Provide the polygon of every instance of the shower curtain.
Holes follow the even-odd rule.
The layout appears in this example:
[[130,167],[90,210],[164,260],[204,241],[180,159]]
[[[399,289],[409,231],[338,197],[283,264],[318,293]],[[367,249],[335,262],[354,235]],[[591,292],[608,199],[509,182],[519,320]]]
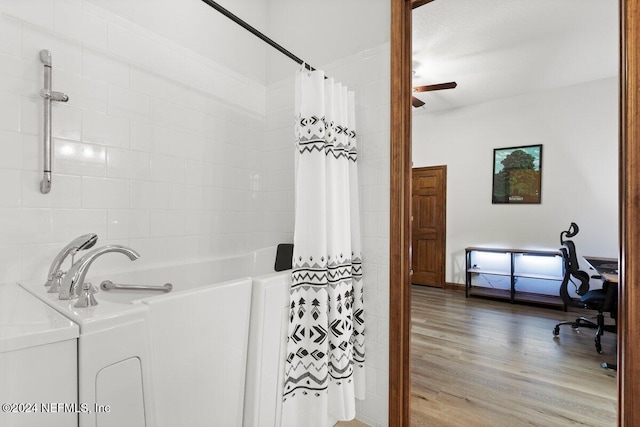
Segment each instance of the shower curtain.
[[354,93],[331,79],[325,79],[323,72],[300,70],[296,77],[296,163],[294,248],[283,406],[282,425],[286,427],[326,427],[340,420],[355,418],[355,398],[364,399],[364,321],[362,267],[360,238]]

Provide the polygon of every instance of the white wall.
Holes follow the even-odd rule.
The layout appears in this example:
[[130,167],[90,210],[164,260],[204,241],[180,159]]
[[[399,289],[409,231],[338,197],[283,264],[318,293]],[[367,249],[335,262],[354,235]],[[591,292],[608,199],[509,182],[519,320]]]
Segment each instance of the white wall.
[[[381,45],[389,41],[390,33],[390,0],[268,0],[268,34],[274,40],[280,43],[290,51],[313,66],[318,67]],[[269,48],[268,54],[267,82],[277,82],[289,76],[289,59]]]
[[[260,83],[265,84],[266,74],[265,66],[267,47],[263,42],[200,0],[189,1],[179,0],[84,0],[109,11],[122,18],[163,37],[213,61],[224,64],[230,69]],[[268,0],[216,0],[220,5],[261,31],[266,32]]]
[[[3,146],[0,171],[0,282],[44,277],[55,254],[74,237],[91,231],[99,234],[99,244],[116,243],[129,245],[142,254],[135,266],[180,261],[193,258],[245,252],[263,245],[257,193],[260,187],[260,137],[264,129],[265,86],[145,28],[83,0],[1,0],[0,9],[0,142]],[[68,104],[53,104],[54,170],[52,193],[45,195],[38,192],[42,166],[42,101],[38,94],[42,86],[43,68],[37,57],[39,49],[50,49],[53,60],[53,89],[70,94]],[[95,264],[94,271],[131,268],[127,259],[109,256]]]
[[[557,89],[502,99],[481,104],[437,113],[418,112],[413,115],[413,167],[447,164],[447,248],[446,281],[464,284],[464,247],[490,245],[500,247],[547,248],[556,249],[560,246],[559,233],[567,228],[572,221],[580,225],[580,233],[574,238],[579,254],[616,257],[618,245],[618,78],[614,77]],[[543,144],[541,205],[493,205],[491,201],[493,148]]]

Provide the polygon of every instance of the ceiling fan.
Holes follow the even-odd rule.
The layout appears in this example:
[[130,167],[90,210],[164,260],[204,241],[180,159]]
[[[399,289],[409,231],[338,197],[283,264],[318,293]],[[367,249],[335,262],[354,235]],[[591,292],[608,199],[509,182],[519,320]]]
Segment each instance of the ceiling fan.
[[[421,92],[434,91],[448,89],[452,89],[457,86],[457,82],[446,82],[448,83],[435,84],[431,85],[417,86],[413,88],[413,92]],[[426,104],[423,101],[412,95],[412,107],[418,108]]]

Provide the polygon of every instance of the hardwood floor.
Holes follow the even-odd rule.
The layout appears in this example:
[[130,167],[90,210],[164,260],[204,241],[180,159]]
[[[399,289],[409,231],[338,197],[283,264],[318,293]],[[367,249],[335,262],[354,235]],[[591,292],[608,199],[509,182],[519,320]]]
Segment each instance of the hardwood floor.
[[370,426],[356,419],[357,420],[345,421],[341,421],[336,424],[335,427],[370,427]]
[[560,320],[572,320],[581,315],[592,316],[594,312],[572,309],[567,311],[475,298],[466,299],[463,292],[412,285],[412,337],[411,346],[412,380],[411,412],[412,426],[492,426],[566,426],[573,425],[596,426],[615,426],[617,405],[616,371],[601,368],[600,362],[616,363],[616,334],[607,333],[602,337],[603,353],[599,354],[595,351],[593,329],[574,330],[568,325],[562,327],[558,338],[553,338],[552,329]]

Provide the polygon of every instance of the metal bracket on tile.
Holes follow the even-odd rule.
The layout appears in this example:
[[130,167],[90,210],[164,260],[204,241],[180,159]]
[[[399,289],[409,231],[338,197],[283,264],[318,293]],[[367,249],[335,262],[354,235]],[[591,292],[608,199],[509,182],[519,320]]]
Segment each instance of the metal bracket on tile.
[[40,184],[40,192],[44,194],[50,193],[52,177],[52,149],[51,126],[51,120],[52,116],[51,109],[51,101],[62,102],[67,102],[70,98],[65,94],[60,92],[52,91],[51,87],[52,75],[52,68],[51,55],[50,51],[44,49],[40,51],[40,59],[44,66],[44,88],[39,92],[44,101],[44,123],[43,166],[43,177]]

